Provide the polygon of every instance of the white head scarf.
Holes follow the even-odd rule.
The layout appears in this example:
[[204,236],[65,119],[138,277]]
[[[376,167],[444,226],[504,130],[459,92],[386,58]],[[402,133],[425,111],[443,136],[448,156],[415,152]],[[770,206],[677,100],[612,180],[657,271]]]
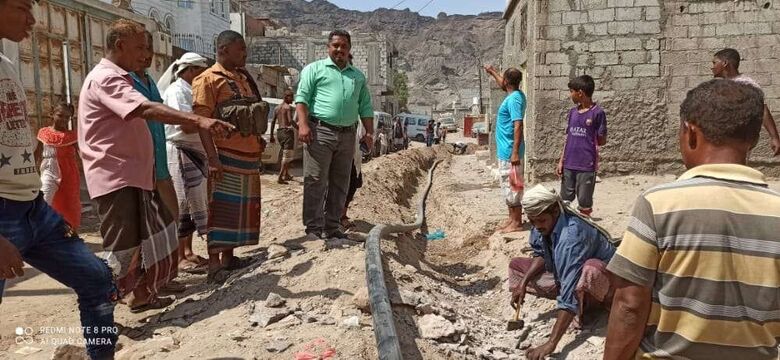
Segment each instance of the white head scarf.
[[191,66],[204,67],[202,68],[208,67],[208,60],[204,57],[196,53],[190,52],[186,53],[180,58],[173,62],[163,74],[157,84],[158,89],[161,94],[164,93],[166,88],[176,80],[181,72]]
[[609,241],[615,242],[607,230],[597,224],[591,219],[582,215],[567,202],[563,201],[559,194],[554,190],[539,184],[525,192],[521,202],[523,208],[528,216],[539,216],[547,209],[556,204],[560,207],[561,211],[577,217],[594,227],[606,237]]

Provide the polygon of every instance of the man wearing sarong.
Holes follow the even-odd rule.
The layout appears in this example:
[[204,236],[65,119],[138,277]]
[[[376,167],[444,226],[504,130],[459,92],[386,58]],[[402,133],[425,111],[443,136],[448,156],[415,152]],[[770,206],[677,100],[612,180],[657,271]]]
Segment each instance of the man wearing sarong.
[[[289,104],[292,104],[294,97],[293,91],[288,89],[284,93],[284,98],[282,103],[275,110],[270,132],[270,140],[272,143],[278,140],[280,148],[282,149],[282,156],[280,160],[280,169],[278,181],[279,184],[286,184],[294,178],[289,174],[289,167],[294,155],[295,137],[295,132],[292,125],[293,111],[293,107]],[[276,133],[276,137],[274,137],[274,128],[277,123],[280,125]]]
[[[258,135],[243,136],[240,132],[234,132],[225,137],[212,138],[208,132],[201,131],[201,136],[208,158],[210,182],[209,218],[207,239],[209,256],[208,282],[221,283],[229,276],[228,272],[248,266],[251,261],[234,256],[234,249],[238,247],[258,244],[260,235],[261,191],[260,174],[262,145]],[[242,69],[245,65],[247,54],[246,45],[242,36],[236,32],[228,30],[219,34],[217,38],[217,62],[193,80],[193,107],[196,114],[207,116],[214,115],[219,105],[237,97],[261,97],[252,89],[251,78]]]
[[[24,276],[24,262],[73,290],[78,298],[78,306],[86,351],[92,360],[113,359],[118,336],[114,324],[114,305],[117,298],[116,289],[111,272],[107,265],[90,251],[82,239],[77,236],[66,222],[45,200],[40,190],[41,184],[33,156],[36,147],[26,110],[28,104],[25,89],[16,70],[18,66],[0,53],[0,102],[4,110],[0,113],[0,220],[0,304],[6,280]],[[35,23],[32,0],[2,0],[0,4],[0,38],[17,44],[29,36]],[[24,300],[30,303],[43,298],[29,296]],[[6,346],[1,357],[13,356]],[[16,321],[3,322],[6,329]],[[74,303],[70,298],[64,302],[70,306]],[[61,319],[56,326],[65,326]],[[0,305],[0,311],[9,312]],[[2,343],[10,344],[6,337]]]
[[177,275],[177,242],[174,219],[154,189],[154,154],[151,134],[144,119],[152,118],[168,124],[188,124],[219,133],[232,129],[232,125],[213,119],[177,111],[162,104],[150,101],[133,88],[133,81],[129,73],[143,68],[148,54],[148,41],[144,28],[140,24],[124,19],[111,24],[106,37],[106,55],[86,77],[80,94],[78,110],[79,131],[78,138],[88,190],[91,197],[95,202],[98,215],[101,221],[104,255],[115,276],[119,293],[133,313],[167,307],[173,300],[159,298],[157,294],[159,289]]
[[512,293],[511,303],[513,307],[522,306],[526,292],[542,297],[557,300],[558,309],[556,322],[546,343],[526,351],[526,358],[533,360],[540,360],[554,352],[558,343],[576,316],[581,324],[583,312],[587,306],[596,303],[610,303],[613,292],[605,266],[616,252],[608,233],[597,225],[578,215],[577,211],[563,203],[559,195],[541,185],[538,185],[523,195],[522,204],[533,227],[529,240],[534,256],[530,258],[513,258],[509,266],[509,288]]
[[[165,125],[165,133],[167,141],[167,164],[173,183],[179,210],[178,227],[179,249],[179,270],[191,273],[205,273],[207,260],[195,254],[192,247],[193,234],[197,231],[198,236],[205,240],[207,232],[208,203],[207,198],[208,171],[206,154],[196,127],[184,125]],[[158,82],[158,88],[163,94],[163,103],[179,111],[192,112],[192,90],[191,85],[194,79],[208,67],[206,58],[194,53],[186,53],[169,67]]]

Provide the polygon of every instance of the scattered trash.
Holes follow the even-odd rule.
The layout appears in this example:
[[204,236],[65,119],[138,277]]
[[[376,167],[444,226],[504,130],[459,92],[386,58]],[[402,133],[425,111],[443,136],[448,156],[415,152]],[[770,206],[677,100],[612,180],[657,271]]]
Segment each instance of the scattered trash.
[[426,237],[428,241],[440,240],[445,238],[446,236],[445,232],[441,229],[437,229],[435,232],[427,234],[428,235]]
[[15,351],[16,354],[27,355],[33,354],[34,353],[39,352],[42,350],[39,348],[32,347],[28,346],[25,346]]
[[331,347],[324,339],[320,338],[313,341],[305,345],[302,351],[295,354],[295,360],[327,360],[335,358],[336,352],[335,348]]

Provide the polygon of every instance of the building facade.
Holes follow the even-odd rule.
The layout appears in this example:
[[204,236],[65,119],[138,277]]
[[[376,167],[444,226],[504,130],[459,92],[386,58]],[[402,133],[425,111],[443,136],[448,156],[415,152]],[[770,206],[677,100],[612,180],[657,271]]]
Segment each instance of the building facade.
[[[588,0],[575,2],[566,0],[508,0],[504,15],[506,26],[503,67],[518,67],[524,72],[527,99],[525,132],[528,173],[531,179],[548,179],[553,177],[563,141],[567,110],[572,106],[567,87],[570,78],[584,74],[593,76],[597,84],[594,99],[607,111],[609,143],[601,149],[601,172],[606,174],[651,173],[679,173],[682,169],[678,148],[679,107],[687,92],[701,82],[713,78],[710,69],[713,53],[726,47],[736,48],[744,58],[739,70],[757,80],[764,89],[767,102],[776,119],[780,117],[780,4],[770,0],[748,1],[717,0],[702,2],[670,0]],[[772,158],[766,133],[762,131],[762,137],[751,158],[752,165],[771,175],[780,176],[780,163]]]
[[[129,5],[130,9],[137,14],[147,17],[160,24],[171,33],[174,46],[189,52],[195,52],[212,59],[216,58],[215,40],[219,33],[230,28],[231,0],[133,0],[124,2],[123,6]],[[109,3],[113,0],[102,0]],[[236,6],[234,0],[232,5]]]
[[[327,49],[327,34],[317,35],[290,34],[283,31],[267,31],[265,36],[246,36],[249,54],[248,63],[254,64],[277,65],[301,71],[305,65],[328,56]],[[394,114],[398,112],[398,105],[393,92],[393,63],[396,55],[392,44],[382,36],[370,34],[352,34],[352,48],[353,62],[366,76],[375,110]]]

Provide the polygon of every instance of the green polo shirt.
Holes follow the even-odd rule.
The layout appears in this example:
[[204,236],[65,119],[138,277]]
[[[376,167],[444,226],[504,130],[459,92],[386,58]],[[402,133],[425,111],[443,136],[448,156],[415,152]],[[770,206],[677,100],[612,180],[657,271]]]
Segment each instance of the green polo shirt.
[[341,69],[329,58],[314,62],[306,66],[301,73],[295,100],[296,103],[306,104],[311,115],[329,124],[337,126],[347,126],[354,125],[359,118],[374,118],[371,98],[365,77],[361,71],[351,65]]

